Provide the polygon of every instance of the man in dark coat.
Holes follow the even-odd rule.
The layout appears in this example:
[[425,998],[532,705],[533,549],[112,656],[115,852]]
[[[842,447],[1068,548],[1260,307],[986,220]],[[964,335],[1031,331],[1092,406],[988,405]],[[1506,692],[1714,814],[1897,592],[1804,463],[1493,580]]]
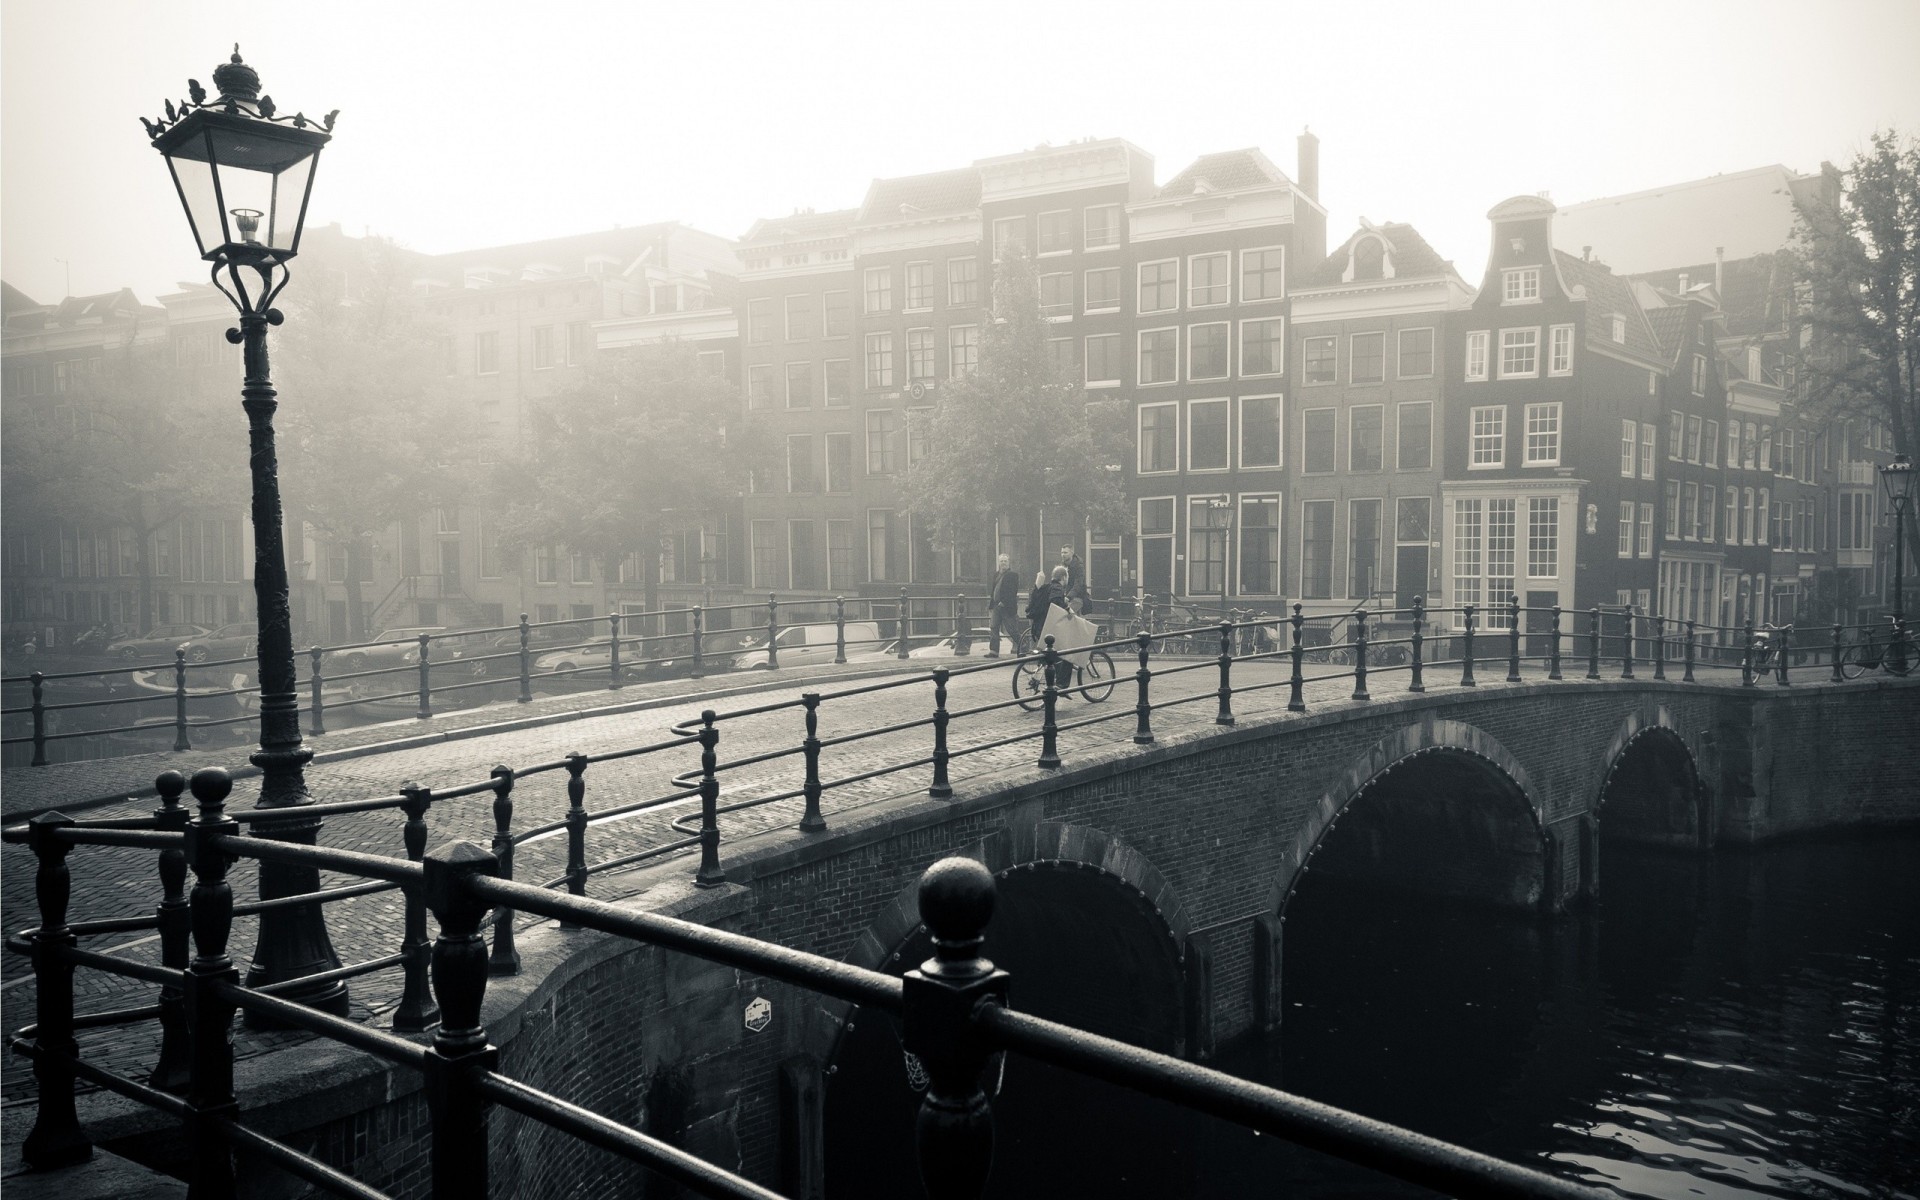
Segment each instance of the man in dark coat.
[[1067,579],[1063,592],[1070,611],[1084,615],[1090,607],[1091,599],[1087,585],[1085,565],[1071,544],[1061,546],[1060,565],[1066,568]]
[[1009,555],[998,555],[996,572],[990,584],[989,599],[990,643],[987,658],[999,658],[1001,635],[1005,633],[1016,657],[1025,653],[1025,643],[1018,624],[1018,575],[1011,569]]

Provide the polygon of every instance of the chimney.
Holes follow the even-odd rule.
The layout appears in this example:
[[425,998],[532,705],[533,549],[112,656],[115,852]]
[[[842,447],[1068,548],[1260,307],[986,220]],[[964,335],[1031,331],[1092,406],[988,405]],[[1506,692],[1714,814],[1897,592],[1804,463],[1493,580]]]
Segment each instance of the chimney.
[[1690,280],[1688,272],[1680,272],[1678,279],[1678,291],[1683,297],[1687,291]]
[[1591,261],[1591,245],[1584,245],[1582,248],[1582,261]]
[[1318,155],[1319,139],[1303,126],[1303,132],[1297,139],[1297,181],[1300,188],[1309,198],[1318,202]]
[[1716,246],[1715,273],[1714,277],[1716,293],[1721,292],[1723,288],[1724,246]]

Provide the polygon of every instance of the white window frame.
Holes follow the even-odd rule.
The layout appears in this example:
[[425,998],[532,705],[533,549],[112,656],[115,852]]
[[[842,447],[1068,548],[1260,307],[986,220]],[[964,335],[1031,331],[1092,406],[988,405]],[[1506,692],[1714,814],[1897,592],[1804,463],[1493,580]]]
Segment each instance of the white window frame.
[[[1526,506],[1526,561],[1524,577],[1528,580],[1560,578],[1559,562],[1562,514],[1559,496],[1528,496]],[[1535,573],[1535,528],[1550,530],[1550,541],[1545,552],[1551,559],[1551,573]],[[1534,520],[1536,506],[1553,505],[1553,517],[1551,522],[1537,526]],[[1516,528],[1516,542],[1521,532]]]
[[[867,315],[893,312],[892,266],[867,267],[862,274],[862,291],[863,305],[862,312]],[[872,307],[872,299],[876,290],[872,285],[876,278],[883,279],[884,286],[878,289],[885,302],[883,307]]]
[[1638,422],[1629,418],[1622,418],[1621,423],[1622,436],[1621,443],[1621,468],[1620,473],[1623,478],[1632,479],[1637,477],[1638,443]]
[[[1148,387],[1171,386],[1180,382],[1181,325],[1140,329],[1136,334],[1136,352],[1135,357],[1136,387]],[[1147,381],[1139,369],[1142,361],[1144,339],[1148,334],[1170,332],[1174,334],[1175,360],[1171,377],[1165,380]]]
[[[1075,248],[1072,244],[1074,240],[1071,236],[1071,218],[1073,209],[1046,210],[1036,214],[1035,223],[1034,258],[1051,258],[1072,254]],[[1050,216],[1066,216],[1069,235],[1067,239],[1068,244],[1063,250],[1040,250],[1040,222]]]
[[[796,492],[794,486],[794,477],[791,469],[794,459],[793,452],[795,439],[804,439],[811,443],[814,434],[787,434],[784,441],[783,468],[785,476],[784,495],[800,495],[813,494],[824,490],[820,476],[813,476],[816,485],[805,492]],[[813,465],[811,452],[808,454],[809,468]]]
[[[894,382],[896,371],[894,360],[893,332],[889,330],[867,331],[863,340],[863,382],[866,389],[879,390],[890,389],[896,386]],[[886,378],[876,381],[870,364],[875,352],[875,339],[885,339],[883,349],[886,361]]]
[[1640,450],[1640,478],[1644,480],[1652,480],[1656,478],[1656,453],[1658,432],[1657,426],[1650,422],[1643,422],[1640,426],[1641,433]]
[[971,330],[975,335],[972,346],[974,363],[977,367],[979,351],[979,326],[975,324],[963,324],[947,326],[948,358],[948,378],[960,378],[958,363],[958,357],[953,353],[956,347],[955,334]]
[[[812,370],[813,364],[809,359],[785,362],[782,378],[783,388],[783,408],[789,410],[805,410],[813,407],[812,380]],[[808,393],[805,404],[798,405],[794,404],[793,377],[793,370],[796,366],[808,368]]]
[[[1394,471],[1430,471],[1435,469],[1435,451],[1438,432],[1434,427],[1435,402],[1429,400],[1417,401],[1401,401],[1394,405]],[[1402,411],[1415,407],[1425,407],[1428,417],[1428,465],[1419,467],[1409,467],[1404,465],[1402,449],[1402,436],[1404,424],[1401,418]]]
[[[1235,448],[1234,459],[1239,469],[1280,470],[1285,464],[1285,402],[1283,393],[1271,393],[1244,395],[1238,398],[1236,405],[1235,431],[1238,436],[1233,441]],[[1275,463],[1250,463],[1245,460],[1245,430],[1247,422],[1245,407],[1248,401],[1261,401],[1274,400],[1276,424],[1276,444],[1278,451]]]
[[[1372,503],[1378,506],[1376,520],[1376,536],[1374,540],[1374,580],[1376,584],[1382,582],[1386,573],[1383,561],[1383,551],[1395,549],[1397,543],[1389,539],[1387,526],[1390,516],[1397,517],[1397,512],[1390,514],[1386,498],[1377,496],[1347,497],[1346,539],[1335,538],[1335,548],[1345,548],[1345,576],[1340,589],[1347,600],[1368,599],[1372,598],[1355,596],[1353,586],[1354,506],[1361,503]],[[1339,514],[1336,507],[1336,523]],[[1377,627],[1375,636],[1380,636]]]
[[[1507,405],[1472,406],[1469,411],[1469,470],[1495,470],[1504,468],[1505,422]],[[1479,417],[1483,414],[1498,414],[1497,430],[1484,436],[1495,439],[1496,456],[1490,461],[1476,461],[1480,451],[1476,444],[1483,435],[1478,432]]]
[[[1331,406],[1316,406],[1302,410],[1302,452],[1301,475],[1306,476],[1331,476],[1339,473],[1338,459],[1340,446],[1338,408]],[[1332,413],[1333,452],[1330,456],[1330,467],[1324,471],[1315,471],[1309,467],[1305,456],[1309,445],[1308,436],[1305,428],[1309,418],[1314,414],[1321,412]]]
[[[1121,205],[1116,204],[1084,206],[1082,210],[1082,249],[1088,252],[1104,251],[1116,249],[1121,245],[1123,240],[1120,227]],[[1110,211],[1115,215],[1111,225],[1112,241],[1096,244],[1087,239],[1093,224],[1086,219],[1087,214],[1097,210]]]
[[[853,392],[851,369],[851,360],[846,358],[822,360],[821,386],[822,408],[845,408],[850,405]],[[843,372],[845,379],[846,393],[836,402],[828,391],[828,376],[832,373],[827,369],[834,363],[844,364],[847,369]]]
[[1690,380],[1692,394],[1697,397],[1705,396],[1706,359],[1704,355],[1695,353],[1693,357]]
[[[1234,447],[1231,397],[1207,397],[1187,401],[1183,415],[1185,424],[1182,433],[1186,458],[1186,471],[1191,474],[1216,474],[1232,470],[1235,455]],[[1191,460],[1194,443],[1192,424],[1194,410],[1203,405],[1222,405],[1226,415],[1226,432],[1224,461],[1220,467],[1207,467],[1195,466]]]
[[1638,558],[1649,558],[1653,556],[1653,538],[1654,504],[1642,501],[1638,506]]
[[[1436,328],[1429,326],[1403,328],[1395,331],[1394,351],[1395,355],[1393,377],[1397,379],[1417,379],[1432,378],[1436,375],[1439,360],[1438,351],[1439,343]],[[1402,340],[1407,334],[1424,332],[1429,335],[1429,345],[1430,369],[1425,374],[1406,374],[1401,370],[1404,357],[1404,348]]]
[[[1503,379],[1530,379],[1539,377],[1541,364],[1540,327],[1512,327],[1500,329],[1500,348],[1501,357],[1498,367],[1498,378]],[[1509,347],[1509,335],[1531,335],[1532,369],[1523,371],[1508,371],[1506,367],[1507,351]],[[1516,347],[1521,343],[1515,342]]]
[[[1210,382],[1231,379],[1233,375],[1233,327],[1230,321],[1199,322],[1185,326],[1187,379],[1196,382],[1201,381]],[[1193,374],[1194,358],[1192,347],[1193,332],[1200,328],[1221,328],[1225,333],[1224,373],[1216,376],[1200,376]]]
[[[1387,370],[1386,345],[1386,334],[1384,330],[1363,330],[1348,333],[1347,338],[1349,359],[1348,366],[1348,386],[1353,387],[1383,386],[1390,377]],[[1357,340],[1368,337],[1378,337],[1380,346],[1380,365],[1381,375],[1378,379],[1359,380],[1354,373],[1354,350]]]
[[1464,344],[1464,380],[1468,382],[1487,381],[1490,361],[1490,330],[1468,331]]
[[[1284,376],[1286,368],[1286,335],[1285,318],[1278,316],[1243,318],[1238,323],[1238,343],[1239,356],[1237,374],[1241,379]],[[1273,371],[1253,372],[1248,371],[1245,356],[1247,341],[1245,326],[1251,323],[1273,323],[1279,325],[1278,360]]]
[[[1226,306],[1231,304],[1234,291],[1233,273],[1235,265],[1232,251],[1211,251],[1192,254],[1187,257],[1185,268],[1187,284],[1186,305],[1188,309],[1200,309]],[[1218,288],[1224,292],[1224,298],[1217,300],[1202,301],[1195,298],[1197,272],[1194,265],[1203,260],[1223,260],[1227,277],[1224,282],[1208,285],[1209,289]]]
[[[1088,334],[1083,339],[1083,361],[1087,366],[1087,374],[1091,374],[1090,367],[1091,361],[1090,344],[1095,338],[1110,339],[1117,346],[1122,345],[1123,337],[1120,333]],[[1083,386],[1088,388],[1103,387],[1118,387],[1122,384],[1121,371],[1116,371],[1113,378],[1096,380],[1088,377]],[[1115,366],[1119,366],[1117,352],[1113,357]]]
[[[1339,382],[1338,371],[1338,335],[1315,335],[1302,338],[1302,387],[1336,386]],[[1307,378],[1306,373],[1307,364],[1310,360],[1306,350],[1307,343],[1325,341],[1333,343],[1332,361],[1335,367],[1334,379],[1317,381]]]
[[[1000,253],[1003,242],[1000,232],[1003,227],[1018,227],[1024,235],[1026,217],[1022,215],[994,219],[990,229],[990,250],[993,261],[1000,262]],[[1023,236],[1023,247],[1027,245]]]
[[1611,340],[1617,344],[1624,344],[1626,340],[1626,318],[1623,314],[1615,313],[1611,315],[1610,330]]
[[1503,269],[1501,273],[1501,305],[1542,304],[1541,283],[1541,267],[1536,265]]
[[1703,419],[1700,415],[1689,414],[1686,419],[1684,438],[1685,461],[1696,465],[1701,463],[1701,449],[1703,441]]
[[1634,555],[1636,520],[1636,506],[1633,500],[1620,500],[1619,506],[1617,558],[1632,559]]
[[[947,268],[945,283],[948,294],[948,307],[978,306],[980,281],[977,267],[978,260],[976,256],[966,256],[950,257],[946,260]],[[957,282],[971,282],[975,296],[972,300],[954,300],[953,290]],[[960,281],[956,279],[955,265],[961,263],[974,264],[974,277],[969,281]]]
[[1036,274],[1036,284],[1042,297],[1044,296],[1044,281],[1050,279],[1065,279],[1069,298],[1064,304],[1058,302],[1048,303],[1042,298],[1039,303],[1043,317],[1050,322],[1070,321],[1077,305],[1073,287],[1074,271],[1050,271]]
[[1548,377],[1565,377],[1573,374],[1574,326],[1570,324],[1560,324],[1549,327],[1548,367],[1547,371]]
[[[1149,503],[1164,503],[1171,506],[1173,518],[1170,529],[1164,533],[1137,533],[1140,559],[1138,569],[1141,587],[1149,592],[1157,590],[1154,584],[1164,584],[1170,591],[1179,577],[1181,562],[1179,551],[1179,537],[1181,496],[1147,496],[1136,499],[1136,530],[1144,531],[1144,506]],[[1148,579],[1145,575],[1146,556],[1145,544],[1148,540],[1165,540],[1169,545],[1168,562],[1169,574],[1165,580]]]
[[[1136,274],[1135,295],[1137,315],[1147,315],[1160,313],[1175,312],[1179,310],[1181,291],[1180,266],[1181,260],[1177,257],[1144,261],[1136,264]],[[1173,291],[1174,303],[1170,307],[1149,309],[1139,307],[1139,302],[1144,270],[1151,266],[1163,266],[1171,262],[1175,267],[1175,275]]]
[[1117,283],[1121,272],[1118,266],[1086,268],[1082,273],[1082,306],[1084,314],[1096,314],[1115,313],[1121,311],[1123,301],[1117,292],[1110,303],[1098,308],[1091,307],[1091,290],[1087,285],[1087,278],[1096,273],[1111,274]]
[[1664,481],[1663,492],[1663,504],[1667,510],[1663,533],[1666,540],[1675,541],[1682,539],[1680,503],[1682,494],[1680,481],[1674,477]]
[[[1285,519],[1284,496],[1279,492],[1264,492],[1240,493],[1234,497],[1236,525],[1230,530],[1229,553],[1234,569],[1230,576],[1234,596],[1279,596],[1284,594],[1284,525]],[[1265,592],[1248,591],[1243,574],[1245,561],[1240,542],[1248,527],[1245,517],[1248,504],[1257,505],[1269,501],[1273,501],[1276,520],[1274,527],[1274,590]]]
[[[1160,401],[1136,405],[1136,474],[1141,476],[1156,475],[1173,475],[1179,473],[1184,448],[1181,444],[1182,424],[1178,401]],[[1144,415],[1148,409],[1174,408],[1175,421],[1171,425],[1175,442],[1171,458],[1174,465],[1164,469],[1149,469],[1144,464]]]
[[[1552,467],[1560,465],[1563,434],[1563,407],[1561,402],[1540,402],[1526,404],[1523,411],[1523,467]],[[1553,428],[1551,432],[1553,453],[1551,457],[1536,457],[1534,453],[1534,424],[1536,416],[1551,416]]]
[[[902,313],[932,312],[935,288],[931,271],[932,263],[929,259],[904,263],[902,273]],[[925,288],[928,304],[915,306],[905,303],[911,299],[912,291],[912,274],[915,268],[921,268],[925,277]]]
[[[1286,246],[1277,245],[1255,246],[1241,248],[1237,265],[1237,283],[1241,303],[1269,303],[1281,301],[1286,298]],[[1245,296],[1246,259],[1249,254],[1269,252],[1279,250],[1281,257],[1281,265],[1280,269],[1281,287],[1280,294],[1275,296],[1251,297]]]
[[[1346,411],[1348,418],[1347,443],[1348,449],[1348,463],[1345,471],[1350,474],[1383,472],[1389,470],[1386,457],[1387,430],[1386,426],[1387,406],[1384,402],[1349,405]],[[1367,410],[1378,411],[1380,420],[1379,433],[1380,466],[1373,468],[1361,468],[1353,466],[1353,456],[1357,440],[1355,436],[1355,421],[1358,413]]]

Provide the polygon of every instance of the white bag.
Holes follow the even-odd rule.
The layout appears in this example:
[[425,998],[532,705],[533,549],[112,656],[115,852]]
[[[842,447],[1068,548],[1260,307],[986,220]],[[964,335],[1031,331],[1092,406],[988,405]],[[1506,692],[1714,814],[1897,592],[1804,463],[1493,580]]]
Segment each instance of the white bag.
[[1050,606],[1042,630],[1041,648],[1045,646],[1045,637],[1054,638],[1054,649],[1062,653],[1064,658],[1078,668],[1085,669],[1091,656],[1085,649],[1096,642],[1098,628],[1092,621],[1055,606]]

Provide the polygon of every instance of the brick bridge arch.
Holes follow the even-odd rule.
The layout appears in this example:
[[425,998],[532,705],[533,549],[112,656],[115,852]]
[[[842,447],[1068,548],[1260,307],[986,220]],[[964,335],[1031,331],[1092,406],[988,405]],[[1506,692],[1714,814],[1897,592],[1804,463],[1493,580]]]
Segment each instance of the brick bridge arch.
[[1603,836],[1680,849],[1708,849],[1712,840],[1712,798],[1701,764],[1667,706],[1647,698],[1622,719],[1601,758],[1599,779],[1581,821],[1581,894],[1590,898],[1597,889],[1599,837]]

